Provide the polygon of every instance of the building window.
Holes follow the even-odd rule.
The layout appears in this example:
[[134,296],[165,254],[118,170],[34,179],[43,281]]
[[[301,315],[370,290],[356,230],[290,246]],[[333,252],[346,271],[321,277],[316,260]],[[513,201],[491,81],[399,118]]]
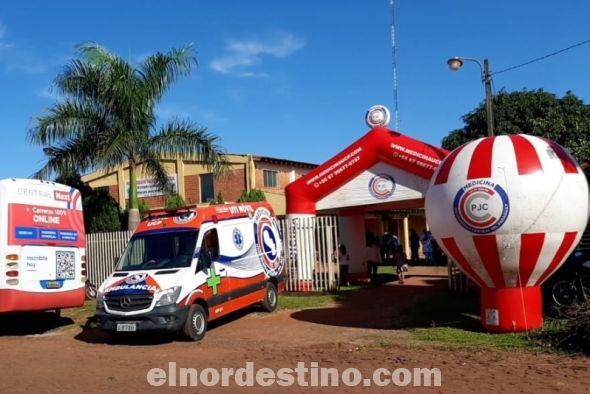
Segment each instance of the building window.
[[201,174],[200,177],[200,186],[201,202],[206,203],[214,201],[214,189],[213,174]]
[[279,187],[278,182],[278,171],[267,170],[263,170],[263,181],[264,187],[271,188],[277,188]]

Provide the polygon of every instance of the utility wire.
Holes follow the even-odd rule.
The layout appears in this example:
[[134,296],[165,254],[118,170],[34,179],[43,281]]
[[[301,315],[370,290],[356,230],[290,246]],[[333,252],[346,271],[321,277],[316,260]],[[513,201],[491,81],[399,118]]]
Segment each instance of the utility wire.
[[516,69],[530,64],[556,55],[577,47],[581,46],[585,44],[590,43],[590,39],[588,39],[557,51],[531,60],[524,63],[513,66],[490,74],[491,76],[495,75]]

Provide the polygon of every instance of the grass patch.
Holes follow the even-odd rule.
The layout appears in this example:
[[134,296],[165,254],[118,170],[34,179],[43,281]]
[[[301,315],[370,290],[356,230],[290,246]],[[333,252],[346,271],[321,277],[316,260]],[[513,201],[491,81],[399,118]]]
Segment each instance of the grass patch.
[[83,306],[78,308],[74,308],[64,309],[62,313],[64,317],[69,317],[73,319],[86,318],[91,316],[95,314],[96,308],[96,300],[86,300]]
[[448,293],[432,299],[426,300],[402,311],[403,326],[408,327],[413,339],[417,341],[423,341],[453,348],[464,348],[472,350],[515,350],[538,349],[537,345],[529,339],[527,333],[492,334],[484,331],[479,317],[480,309],[480,302],[478,294],[464,294]]
[[452,327],[435,327],[433,328],[418,328],[410,330],[413,339],[420,341],[433,342],[442,345],[446,345],[452,347],[465,348],[475,350],[520,350],[531,349],[536,347],[532,342],[528,340],[526,334],[521,333],[499,334],[492,334],[485,332],[475,332]]
[[349,286],[347,287],[341,287],[339,292],[334,293],[314,294],[307,294],[303,293],[299,294],[291,293],[284,293],[279,296],[279,310],[307,309],[324,307],[339,302],[357,292],[363,286]]

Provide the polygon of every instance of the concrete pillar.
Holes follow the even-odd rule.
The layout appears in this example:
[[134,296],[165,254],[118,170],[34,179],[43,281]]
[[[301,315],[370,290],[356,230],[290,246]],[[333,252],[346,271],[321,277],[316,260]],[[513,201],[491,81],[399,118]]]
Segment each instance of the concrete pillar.
[[252,155],[248,155],[247,158],[248,158],[246,166],[247,189],[248,191],[252,189],[256,188],[256,169],[253,157]]
[[402,240],[404,247],[404,251],[407,259],[411,257],[411,253],[409,235],[409,216],[404,216],[403,221],[403,229]]

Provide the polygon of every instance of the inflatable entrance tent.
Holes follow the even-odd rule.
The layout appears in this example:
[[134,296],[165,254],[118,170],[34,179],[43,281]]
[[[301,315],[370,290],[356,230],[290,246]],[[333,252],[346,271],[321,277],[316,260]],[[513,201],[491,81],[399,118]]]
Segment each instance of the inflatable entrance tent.
[[[306,175],[288,185],[286,189],[287,207],[287,218],[297,220],[313,217],[319,212],[339,213],[340,242],[346,244],[350,257],[350,271],[352,275],[366,275],[366,269],[363,265],[365,246],[365,231],[364,216],[366,212],[389,211],[397,209],[424,208],[424,199],[431,177],[443,158],[449,153],[445,150],[425,143],[387,128],[388,118],[387,110],[381,106],[375,106],[367,114],[367,122],[372,129],[366,134],[329,160]],[[297,262],[297,278],[304,283],[312,281],[315,254],[313,226],[294,226],[299,229],[295,235],[296,245],[290,245],[296,250]],[[306,240],[305,247],[296,240]]]

